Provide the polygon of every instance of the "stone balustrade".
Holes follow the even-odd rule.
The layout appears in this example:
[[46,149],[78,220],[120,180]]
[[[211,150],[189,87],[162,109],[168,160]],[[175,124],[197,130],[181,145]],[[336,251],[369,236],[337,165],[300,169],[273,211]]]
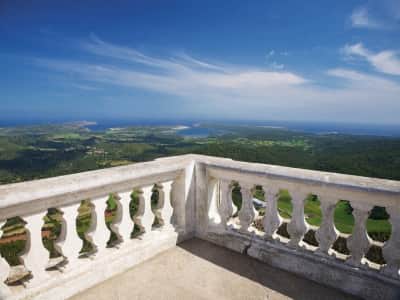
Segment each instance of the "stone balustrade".
[[[215,210],[214,202],[218,204],[216,212],[208,212],[215,217],[202,221],[208,224],[207,229],[199,233],[202,238],[237,251],[242,252],[280,268],[300,274],[319,282],[340,288],[351,293],[371,299],[375,298],[396,299],[400,297],[399,273],[400,265],[399,223],[400,183],[393,181],[367,178],[338,174],[238,162],[209,161],[203,171],[208,181],[214,183],[207,186],[214,192],[208,192],[208,209]],[[341,200],[348,200],[351,206],[355,224],[351,234],[347,239],[346,244],[350,253],[346,255],[339,253],[332,248],[340,235],[334,224],[334,213],[336,205]],[[384,243],[377,243],[368,236],[366,226],[369,215],[374,206],[384,207],[390,216],[389,221],[392,227],[390,238]],[[278,199],[280,190],[287,190],[290,195],[293,208],[291,218],[288,222],[286,228],[289,238],[278,234],[278,230],[284,222],[278,211]],[[305,217],[305,200],[309,194],[318,196],[322,217],[321,225],[317,228],[308,224]],[[256,186],[261,187],[265,197],[265,212],[261,219],[263,231],[258,230],[254,224],[257,214],[252,202],[253,196],[251,192]],[[382,254],[386,263],[380,265],[367,260],[366,255],[370,246],[383,245]],[[232,208],[232,181],[240,187],[242,202],[239,212],[235,215]],[[315,230],[314,235],[319,246],[308,245],[305,241],[305,235],[311,229]]]
[[[273,266],[293,272],[318,282],[370,299],[398,299],[400,287],[400,182],[252,163],[239,162],[228,159],[194,155],[184,155],[120,167],[22,183],[0,186],[0,232],[7,220],[18,216],[24,221],[27,238],[25,248],[18,256],[20,264],[11,266],[4,258],[0,258],[0,299],[64,299],[128,269],[140,262],[174,246],[181,241],[195,236],[254,257]],[[383,243],[382,254],[386,263],[381,265],[370,263],[366,257],[366,253],[373,243],[367,233],[366,224],[370,211],[375,206],[384,207],[390,216],[391,232],[390,239]],[[334,211],[339,200],[349,200],[354,218],[354,227],[346,242],[349,254],[345,255],[336,252],[333,246],[340,234],[334,224]],[[62,214],[61,232],[53,244],[60,256],[51,258],[42,241],[42,230],[48,209],[56,209]],[[77,234],[77,219],[82,200],[86,201],[90,207],[90,228],[83,235],[90,249],[84,256],[80,254],[83,241]],[[311,194],[319,197],[322,220],[319,228],[312,227],[307,223],[304,209],[306,197]],[[279,192],[286,189],[290,195],[293,208],[290,221],[282,218],[278,210]],[[253,193],[256,186],[264,191],[265,205],[263,213],[253,205]],[[115,216],[111,224],[106,225],[105,214],[110,194],[116,201]],[[239,210],[234,203],[232,196],[233,181],[240,187],[241,203]],[[318,246],[308,244],[304,236],[312,229]],[[133,190],[138,197],[134,215],[130,216]],[[158,197],[157,203],[152,207],[151,198],[156,189]],[[287,233],[286,237],[279,233],[284,223]],[[115,236],[116,242],[109,244],[110,234]],[[263,225],[261,229],[255,225],[256,221]],[[156,218],[159,226],[153,226]]]
[[[192,218],[185,210],[191,187],[186,188],[187,172],[192,173],[190,159],[184,158],[165,159],[123,167],[115,168],[17,184],[0,186],[0,226],[4,225],[8,219],[19,216],[24,222],[27,234],[26,245],[22,253],[18,253],[19,265],[10,266],[5,259],[0,257],[0,299],[22,299],[32,297],[40,299],[63,299],[127,269],[141,261],[175,245],[186,236],[192,236],[193,228],[185,224],[187,218]],[[44,220],[49,208],[57,209],[62,215],[61,232],[55,242],[55,246],[61,256],[51,259],[42,241],[42,231]],[[77,234],[77,220],[83,199],[90,205],[90,228],[83,234],[91,249],[83,256],[81,252],[83,241]],[[110,194],[115,199],[116,205],[113,222],[107,226],[105,215]],[[134,190],[138,201],[135,214],[131,217],[132,194]],[[151,198],[155,189],[158,193],[157,207],[151,208]],[[113,247],[108,244],[111,232],[118,238]],[[152,226],[156,217],[160,226]],[[137,238],[133,237],[135,230]]]

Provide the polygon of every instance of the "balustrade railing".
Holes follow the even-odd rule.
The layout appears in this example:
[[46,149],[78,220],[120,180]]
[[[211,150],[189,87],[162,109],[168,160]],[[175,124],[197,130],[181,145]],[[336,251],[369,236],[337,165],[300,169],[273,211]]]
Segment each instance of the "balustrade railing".
[[[221,223],[217,224],[213,221],[219,217],[208,220],[208,233],[202,233],[204,237],[235,250],[246,251],[255,257],[290,270],[291,267],[281,262],[275,262],[272,254],[283,251],[296,251],[300,256],[309,257],[340,267],[348,266],[349,270],[368,275],[372,278],[390,282],[395,285],[400,298],[400,241],[399,237],[400,225],[400,183],[395,181],[357,177],[346,175],[255,164],[242,163],[233,161],[218,162],[210,161],[207,165],[206,170],[208,181],[213,181],[213,185],[208,185],[209,189],[219,189],[218,193],[208,192],[217,200],[209,199],[209,202],[219,203],[216,213],[220,214]],[[386,209],[391,229],[390,238],[384,242],[373,241],[367,233],[367,221],[374,206]],[[335,225],[335,209],[339,201],[344,199],[349,202],[354,223],[351,233],[346,235],[339,232]],[[305,209],[305,202],[309,195],[314,195],[320,201],[321,221],[320,226],[311,226],[306,222]],[[278,205],[281,190],[287,190],[291,197],[292,210],[290,221],[281,217]],[[240,186],[241,200],[241,210],[235,215],[230,208],[232,202],[233,182]],[[252,192],[257,186],[264,191],[265,203],[263,207],[263,215],[257,218],[257,212],[253,204],[260,202]],[[242,248],[210,233],[225,235],[233,235],[234,239],[249,238]],[[375,256],[379,256],[380,263],[370,261],[366,256],[372,246],[375,251]],[[339,253],[334,247],[339,238],[343,243],[349,253]],[[305,236],[310,230],[313,242],[318,245],[309,245]],[[281,226],[286,222],[285,235],[279,234]],[[262,251],[270,247],[275,248],[275,252]],[[262,224],[262,231],[258,230],[257,222]],[[252,251],[252,244],[256,245],[257,250]],[[305,270],[303,274],[309,274],[311,270]],[[279,259],[284,260],[283,256],[278,255]],[[367,290],[366,286],[357,288]]]
[[[44,299],[56,291],[66,297],[122,271],[151,256],[176,244],[180,239],[198,236],[231,247],[235,240],[243,242],[249,254],[254,253],[256,248],[277,249],[291,255],[302,255],[321,264],[333,264],[348,268],[358,276],[368,276],[400,287],[400,182],[240,162],[227,159],[193,155],[161,159],[151,162],[24,183],[0,186],[0,235],[8,219],[19,217],[24,221],[24,228],[27,234],[23,251],[16,254],[19,263],[10,263],[0,256],[0,299],[22,299],[36,296]],[[384,207],[389,215],[391,230],[390,238],[380,245],[385,264],[371,264],[365,256],[373,243],[367,232],[367,220],[373,206]],[[349,254],[341,255],[333,248],[340,235],[335,225],[335,210],[338,200],[349,200],[354,218],[353,229],[346,242]],[[49,209],[56,209],[61,214],[59,236],[53,240],[55,250],[59,255],[51,258],[42,241],[44,219]],[[311,194],[319,198],[321,213],[321,221],[318,227],[307,224],[304,207],[306,199]],[[82,199],[90,204],[90,227],[84,232],[78,232],[77,220]],[[291,195],[292,212],[290,221],[282,218],[279,209],[280,193],[284,189]],[[264,192],[264,203],[261,210],[254,198],[254,192],[256,187]],[[111,194],[115,202],[112,220],[107,222],[108,201]],[[240,187],[240,210],[233,198],[233,181]],[[318,246],[309,246],[306,238],[310,232]],[[90,249],[84,256],[80,255],[84,240]],[[269,262],[265,255],[256,257]],[[157,202],[151,199],[157,191]],[[110,245],[110,233],[115,239]],[[282,263],[282,268],[291,269]]]
[[[180,235],[184,235],[186,229],[182,221],[185,217],[184,206],[175,204],[185,201],[185,176],[186,160],[175,160],[162,159],[157,161],[122,167],[18,184],[0,186],[0,228],[15,217],[22,219],[27,233],[22,253],[14,253],[19,263],[9,264],[6,259],[0,257],[0,299],[32,297],[36,295],[46,298],[41,291],[46,286],[61,285],[64,280],[73,276],[83,276],[83,281],[90,281],[87,277],[94,276],[86,271],[101,264],[107,264],[107,260],[119,256],[123,259],[127,254],[125,249],[134,249],[142,244],[154,249],[144,251],[157,253],[158,240],[171,238],[176,243]],[[56,208],[62,216],[60,233],[54,244],[60,255],[57,259],[57,264],[51,263],[49,252],[44,246],[42,228],[49,208]],[[82,200],[86,201],[90,206],[89,229],[78,236],[79,227],[77,223]],[[106,214],[111,194],[117,206],[111,214],[114,220],[106,223]],[[80,255],[83,241],[82,235],[90,249],[84,256]],[[152,207],[153,190],[157,190],[157,203]],[[109,245],[110,233],[118,239],[113,245]],[[64,288],[65,295],[57,297],[64,298],[75,293]],[[152,227],[156,218],[159,226]],[[25,289],[15,288],[22,284]],[[132,204],[135,195],[137,203]],[[136,212],[131,216],[132,211]]]

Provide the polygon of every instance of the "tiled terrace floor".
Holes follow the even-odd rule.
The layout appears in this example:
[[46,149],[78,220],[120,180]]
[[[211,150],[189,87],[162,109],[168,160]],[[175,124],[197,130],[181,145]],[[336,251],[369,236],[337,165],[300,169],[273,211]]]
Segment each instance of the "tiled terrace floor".
[[112,278],[71,298],[75,300],[120,300],[143,299],[147,300],[160,299],[265,299],[305,299],[309,300],[316,299],[332,300],[357,299],[334,289],[326,287],[281,270],[276,269],[244,255],[214,245],[198,239],[192,239],[141,264],[120,275]]

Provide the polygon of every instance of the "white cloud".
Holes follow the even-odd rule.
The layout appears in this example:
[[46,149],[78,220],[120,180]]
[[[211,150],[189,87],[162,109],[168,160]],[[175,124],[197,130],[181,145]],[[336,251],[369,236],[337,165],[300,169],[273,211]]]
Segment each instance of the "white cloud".
[[367,8],[365,7],[360,7],[356,9],[355,9],[352,14],[350,18],[353,27],[360,28],[381,29],[385,27],[381,22],[371,17]]
[[[300,85],[308,81],[304,78],[294,73],[263,70],[255,68],[248,68],[237,66],[230,66],[223,64],[214,64],[191,57],[185,54],[166,59],[157,58],[146,55],[134,49],[114,45],[102,41],[97,38],[81,44],[82,49],[92,54],[117,60],[110,65],[105,66],[101,65],[63,61],[40,60],[40,63],[56,70],[62,70],[77,73],[90,80],[102,81],[120,85],[137,87],[175,94],[191,94],[194,88],[214,89],[215,93],[220,89],[238,90],[251,88],[256,89],[270,88],[276,86]],[[276,65],[278,70],[284,66]],[[133,63],[131,66],[125,62]]]
[[367,74],[356,71],[349,69],[337,68],[326,71],[328,75],[333,76],[347,80],[348,84],[350,84],[352,88],[362,88],[367,90],[371,90],[373,89],[378,91],[380,90],[386,94],[392,91],[400,92],[400,85],[394,81],[388,80],[384,78],[377,76]]
[[[124,87],[135,89],[142,89],[162,95],[169,95],[181,101],[180,107],[171,107],[171,111],[181,111],[189,117],[195,116],[213,118],[268,119],[281,119],[325,121],[359,121],[394,122],[398,120],[400,85],[394,81],[379,77],[344,69],[329,70],[327,74],[332,80],[344,81],[344,84],[334,88],[322,87],[318,83],[293,72],[278,70],[269,70],[253,67],[247,67],[222,63],[212,63],[206,60],[194,58],[186,54],[175,55],[168,58],[161,58],[147,55],[134,49],[103,42],[97,38],[81,44],[81,49],[94,56],[96,63],[100,57],[103,64],[65,60],[37,59],[36,64],[70,76],[72,74],[86,83],[103,84],[103,88],[106,92],[110,84],[113,88]],[[364,47],[356,47],[352,50],[360,55],[366,55]]]
[[400,57],[396,51],[388,50],[382,51],[377,53],[373,53],[373,52],[365,48],[362,43],[358,43],[353,45],[345,45],[342,51],[346,56],[351,57],[357,56],[362,58],[368,61],[377,71],[388,74],[395,75],[400,75]]

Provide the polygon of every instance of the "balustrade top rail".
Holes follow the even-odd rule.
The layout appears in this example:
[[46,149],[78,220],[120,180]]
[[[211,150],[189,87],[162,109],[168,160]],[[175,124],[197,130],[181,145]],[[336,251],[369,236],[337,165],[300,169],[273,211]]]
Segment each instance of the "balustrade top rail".
[[0,185],[0,220],[8,218],[17,215],[29,214],[40,211],[49,207],[55,207],[80,201],[84,199],[96,197],[104,194],[116,192],[126,189],[131,189],[135,187],[156,182],[164,181],[175,177],[188,165],[190,157],[186,156],[181,157],[161,158],[153,161],[133,164],[124,166],[85,172],[74,174],[55,177],[12,184]]
[[261,176],[273,179],[279,179],[289,181],[300,182],[310,184],[318,184],[362,190],[372,192],[376,191],[400,196],[400,181],[389,180],[336,173],[288,167],[259,163],[253,163],[240,161],[236,161],[231,159],[199,155],[193,155],[194,159],[198,162],[207,164],[208,169],[213,167],[242,173],[250,175]]

